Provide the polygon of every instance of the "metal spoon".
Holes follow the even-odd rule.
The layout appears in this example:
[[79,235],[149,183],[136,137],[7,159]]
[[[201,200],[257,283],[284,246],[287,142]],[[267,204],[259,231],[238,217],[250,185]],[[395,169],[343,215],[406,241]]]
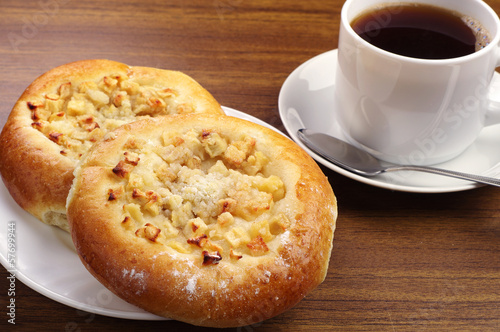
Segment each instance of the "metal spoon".
[[304,128],[298,130],[297,134],[300,140],[309,148],[332,163],[349,171],[360,175],[369,177],[378,175],[385,172],[409,170],[412,171],[419,171],[457,178],[500,187],[500,179],[459,172],[426,166],[402,165],[398,165],[382,166],[379,160],[368,153],[348,143],[334,137],[321,133],[315,132]]

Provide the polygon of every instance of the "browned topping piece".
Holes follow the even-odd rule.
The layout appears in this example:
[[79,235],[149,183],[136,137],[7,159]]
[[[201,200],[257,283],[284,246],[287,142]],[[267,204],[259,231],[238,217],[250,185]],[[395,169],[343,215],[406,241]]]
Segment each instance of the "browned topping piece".
[[59,95],[55,94],[47,94],[45,97],[45,98],[50,100],[55,101],[59,100],[60,96],[59,98]]
[[140,160],[140,158],[136,154],[128,152],[126,152],[124,153],[125,157],[125,161],[130,164],[134,166],[138,166],[137,165]]
[[202,130],[202,134],[201,135],[203,139],[207,138],[211,133],[210,131],[206,130]]
[[148,100],[148,105],[152,107],[153,108],[164,108],[166,105],[166,103],[161,99],[154,97],[150,97]]
[[227,199],[223,199],[218,202],[219,208],[219,214],[226,212],[234,213],[236,206],[237,203],[235,199],[229,198],[225,198]]
[[108,201],[111,201],[116,200],[116,196],[111,189],[108,196]]
[[113,173],[122,178],[124,178],[133,170],[134,166],[122,160],[112,169]]
[[209,240],[207,240],[206,243],[203,243],[204,248],[208,249],[206,250],[217,251],[219,254],[222,253],[224,249],[220,246],[213,242]]
[[154,203],[158,202],[160,198],[155,192],[150,190],[146,192],[141,191],[140,189],[134,188],[132,192],[132,198],[137,199],[143,204],[150,202]]
[[183,142],[184,144],[184,139],[183,139],[180,137],[175,137],[173,141],[173,145],[176,147],[180,146]]
[[247,244],[247,247],[251,250],[253,254],[263,254],[267,252],[269,250],[265,242],[261,236],[258,236],[255,238]]
[[33,128],[41,131],[43,127],[43,124],[40,122],[33,122],[31,125]]
[[49,134],[49,139],[54,142],[58,144],[60,144],[62,141],[63,134],[54,132]]
[[132,198],[142,198],[142,197],[146,198],[146,197],[145,193],[144,193],[138,189],[136,188],[134,188],[132,194]]
[[169,97],[177,95],[175,91],[170,88],[166,88],[161,91],[166,95],[164,96],[167,96]]
[[82,128],[87,131],[90,132],[97,128],[100,128],[99,124],[95,121],[95,120],[92,116],[85,119],[80,122]]
[[62,85],[58,88],[58,92],[61,98],[65,98],[69,96],[71,93],[71,82],[66,82],[68,83],[60,84]]
[[104,84],[107,86],[112,86],[116,83],[114,79],[108,76],[105,76],[103,79]]
[[118,189],[109,189],[108,192],[108,201],[112,201],[117,199],[122,193],[123,195],[124,189],[123,187],[119,187]]
[[44,112],[43,109],[41,109],[37,108],[33,110],[33,113],[31,118],[35,121],[40,120],[47,120],[48,116],[49,116],[49,112]]
[[193,238],[187,239],[187,243],[195,245],[201,248],[201,247],[205,246],[204,245],[207,241],[208,237],[206,234],[202,234],[202,235]]
[[127,216],[126,216],[122,222],[122,224],[124,224],[128,223],[131,219],[131,217]]
[[222,257],[221,255],[218,251],[214,253],[209,253],[208,251],[204,251],[202,252],[203,256],[203,265],[214,265],[218,264],[221,259],[222,261]]
[[94,122],[86,126],[84,126],[84,129],[89,132],[93,131],[95,129],[100,128],[99,124],[96,122]]
[[119,107],[121,106],[124,100],[126,100],[126,95],[122,93],[117,93],[113,100],[113,102],[114,106]]
[[153,242],[156,242],[156,240],[160,234],[161,230],[155,226],[149,223],[148,223],[143,227],[138,229],[135,233],[136,236],[145,238]]
[[30,110],[32,110],[32,111],[41,106],[42,106],[44,105],[38,102],[27,102],[27,105]]
[[145,233],[145,237],[151,241],[155,241],[159,235],[161,231],[161,230],[153,225],[148,223],[147,225],[146,223]]
[[239,260],[240,259],[243,257],[242,255],[233,251],[233,249],[230,249],[230,258],[233,259]]

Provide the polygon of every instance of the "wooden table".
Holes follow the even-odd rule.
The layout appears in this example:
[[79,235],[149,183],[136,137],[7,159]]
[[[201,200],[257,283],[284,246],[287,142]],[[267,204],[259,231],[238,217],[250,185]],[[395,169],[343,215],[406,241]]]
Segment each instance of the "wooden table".
[[[135,0],[22,0],[0,0],[0,127],[4,124],[12,107],[27,85],[40,74],[58,65],[80,59],[107,58],[130,64],[180,70],[192,76],[210,91],[221,104],[255,116],[284,131],[278,112],[278,95],[284,80],[297,66],[314,56],[337,47],[339,18],[342,0],[262,0],[254,1],[232,0],[143,1]],[[330,268],[326,281],[291,310],[260,324],[239,329],[243,331],[308,331],[327,330],[366,331],[472,331],[500,331],[500,190],[491,186],[467,191],[442,194],[417,194],[398,192],[368,186],[323,168],[338,198],[339,216]],[[21,331],[120,331],[140,329],[175,331],[203,329],[172,321],[136,321],[106,317],[82,312],[54,301],[17,282],[16,287],[16,327]],[[4,268],[0,268],[0,330],[11,326],[7,322],[9,275]],[[500,0],[487,0],[489,4],[500,14]]]

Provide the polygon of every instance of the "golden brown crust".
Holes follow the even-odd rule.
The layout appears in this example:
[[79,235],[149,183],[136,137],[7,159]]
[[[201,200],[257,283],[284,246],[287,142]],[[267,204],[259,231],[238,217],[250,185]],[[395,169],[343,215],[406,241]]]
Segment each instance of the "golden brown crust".
[[[111,84],[116,84],[116,77],[127,78],[141,86],[151,86],[157,89],[170,88],[177,94],[174,98],[180,98],[187,106],[182,109],[183,104],[176,110],[157,112],[153,116],[180,111],[206,112],[223,115],[220,105],[206,90],[189,77],[179,72],[143,67],[130,67],[124,64],[107,60],[85,60],[71,63],[52,69],[35,80],[26,90],[15,105],[0,135],[0,171],[5,185],[18,204],[43,222],[68,229],[65,212],[65,202],[73,177],[72,173],[79,156],[89,145],[84,141],[95,141],[108,130],[92,119],[81,120],[82,131],[90,133],[88,137],[71,138],[83,147],[79,150],[72,151],[65,139],[69,136],[56,131],[47,131],[51,121],[66,121],[69,117],[68,105],[70,96],[61,105],[56,103],[58,98],[63,102],[63,87],[69,87],[74,94],[88,82],[98,83],[105,78],[110,78]],[[62,111],[57,112],[48,106],[60,107]],[[149,103],[164,101],[150,98]],[[134,120],[130,117],[119,121],[128,122]],[[110,98],[110,104],[119,102]],[[138,113],[138,116],[148,116],[148,114]],[[100,92],[93,98],[102,97]],[[102,115],[100,121],[109,115]],[[129,97],[131,87],[127,87]]]
[[[314,161],[293,142],[271,130],[237,118],[206,115],[179,115],[170,117],[142,120],[118,128],[93,147],[77,168],[75,180],[68,198],[68,215],[73,241],[84,265],[99,281],[123,299],[156,314],[197,325],[221,327],[241,326],[256,323],[274,316],[290,308],[325,279],[330,256],[337,212],[336,200],[328,181]],[[162,190],[154,186],[131,188],[136,171],[151,159],[147,155],[152,148],[143,146],[130,153],[131,142],[149,141],[151,146],[161,146],[164,131],[180,133],[178,137],[169,138],[173,145],[182,147],[188,131],[198,133],[197,139],[202,141],[215,132],[230,145],[234,144],[249,151],[243,161],[218,153],[213,145],[205,145],[206,149],[199,154],[202,158],[202,169],[218,160],[247,178],[276,179],[271,190],[274,195],[272,206],[261,211],[251,209],[238,216],[241,211],[223,204],[218,213],[228,216],[227,211],[233,211],[235,220],[228,230],[242,224],[252,231],[252,226],[281,214],[286,215],[287,222],[278,223],[283,229],[271,230],[272,235],[261,232],[245,245],[231,244],[209,231],[182,244],[188,251],[172,249],[171,244],[181,238],[166,239],[167,228],[154,232],[158,225],[167,223],[174,224],[167,202],[158,213],[144,204],[140,208],[142,221],[133,227],[124,226],[134,222],[137,217],[124,211],[124,207],[130,202],[150,199]],[[219,256],[205,264],[199,244],[211,241],[220,248]],[[245,166],[251,155],[258,155],[257,151],[269,158],[254,176],[254,169]],[[209,230],[216,229],[220,218],[204,217]],[[131,166],[129,170],[122,172],[112,172],[122,162]],[[189,159],[184,159],[184,170],[201,164],[190,165]],[[153,174],[159,165],[151,163],[149,173]],[[181,225],[176,227],[179,233],[185,232],[185,226]],[[161,181],[169,185],[174,176]],[[149,225],[153,233],[143,230]],[[205,168],[204,174],[209,177],[210,171]],[[228,174],[240,180],[239,175]]]

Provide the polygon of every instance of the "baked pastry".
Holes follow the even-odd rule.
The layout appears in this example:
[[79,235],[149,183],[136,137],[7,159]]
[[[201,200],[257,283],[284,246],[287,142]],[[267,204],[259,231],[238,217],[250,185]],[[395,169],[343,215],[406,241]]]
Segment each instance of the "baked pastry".
[[268,128],[237,118],[201,114],[145,119],[121,127],[107,134],[103,140],[93,146],[77,167],[74,182],[68,197],[67,210],[71,233],[77,252],[87,269],[104,285],[123,299],[155,314],[202,326],[225,327],[248,325],[274,316],[290,308],[324,280],[328,268],[337,213],[336,199],[327,179],[313,160],[292,141]]
[[49,71],[34,81],[23,94],[15,105],[4,127],[0,137],[0,170],[4,183],[15,200],[20,206],[45,223],[55,225],[67,230],[65,207],[66,198],[73,179],[73,171],[76,163],[94,142],[100,140],[105,133],[121,125],[141,118],[180,113],[203,113],[224,114],[218,102],[203,88],[191,78],[179,72],[143,67],[130,67],[124,64],[107,60],[86,60],[63,65]]

